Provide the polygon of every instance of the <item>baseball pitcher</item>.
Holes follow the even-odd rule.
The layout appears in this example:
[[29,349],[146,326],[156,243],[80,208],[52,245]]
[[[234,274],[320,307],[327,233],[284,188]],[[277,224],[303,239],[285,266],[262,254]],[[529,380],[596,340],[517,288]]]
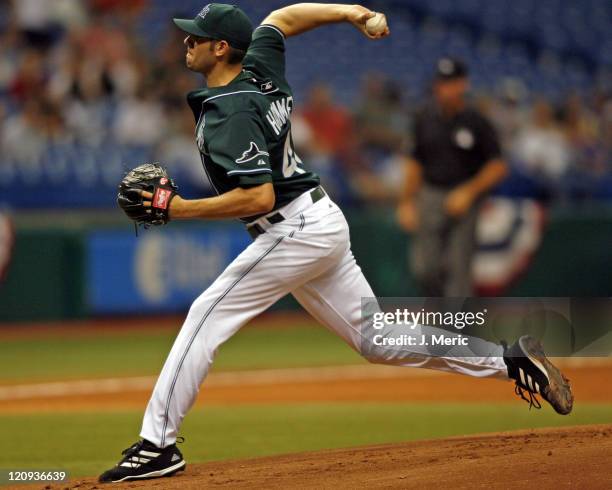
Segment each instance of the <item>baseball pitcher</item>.
[[[254,30],[248,17],[236,6],[214,3],[206,5],[194,19],[173,19],[177,27],[185,32],[186,67],[204,76],[207,86],[186,96],[196,121],[195,138],[205,170],[218,196],[193,200],[182,199],[162,166],[148,163],[129,172],[120,187],[119,204],[134,221],[147,226],[163,224],[170,220],[240,218],[254,241],[232,262],[213,284],[194,301],[165,363],[144,415],[140,441],[125,450],[118,464],[100,476],[101,483],[167,476],[185,469],[185,460],[175,444],[182,421],[191,406],[220,346],[248,322],[289,292],[315,319],[340,336],[356,351],[362,352],[361,298],[375,296],[351,252],[348,226],[342,212],[321,186],[318,175],[309,170],[294,149],[291,133],[291,114],[295,103],[285,76],[285,39],[326,24],[348,22],[373,41],[389,36],[385,20],[366,8],[354,5],[304,3],[288,6],[273,12]],[[545,357],[537,340],[524,336],[508,349],[491,343],[487,358],[427,357],[408,349],[376,351],[374,362],[436,369],[475,376],[514,380],[521,395],[525,390],[531,399],[538,392],[560,413],[570,413],[573,397],[566,379]],[[376,29],[371,29],[367,20],[377,17]]]

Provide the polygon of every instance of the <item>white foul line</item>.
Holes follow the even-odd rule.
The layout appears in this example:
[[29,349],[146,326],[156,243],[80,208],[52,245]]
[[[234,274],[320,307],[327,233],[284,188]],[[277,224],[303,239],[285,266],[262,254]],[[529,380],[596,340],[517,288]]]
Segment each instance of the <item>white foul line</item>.
[[[211,373],[204,383],[203,388],[248,385],[271,385],[285,383],[300,383],[368,379],[418,378],[449,374],[425,369],[365,364],[344,366],[235,371]],[[0,401],[4,401],[34,398],[40,398],[117,393],[133,391],[151,391],[158,376],[141,376],[139,377],[127,377],[83,380],[0,386]],[[552,361],[563,367],[584,368],[582,367],[612,366],[611,358],[572,358],[556,359]]]
[[[218,387],[244,385],[266,385],[293,382],[297,383],[340,380],[393,378],[435,375],[434,371],[406,369],[399,369],[395,367],[383,366],[362,365],[360,366],[347,366],[258,370],[212,373],[204,383],[204,387]],[[143,391],[152,389],[158,376],[134,377],[97,379],[4,386],[0,386],[0,401],[34,398],[41,398],[125,392],[130,391]]]

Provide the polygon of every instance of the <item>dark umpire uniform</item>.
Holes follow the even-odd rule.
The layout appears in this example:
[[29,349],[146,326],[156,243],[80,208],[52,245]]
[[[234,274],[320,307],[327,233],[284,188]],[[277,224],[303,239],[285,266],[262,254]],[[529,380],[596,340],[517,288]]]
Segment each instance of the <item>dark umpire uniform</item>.
[[414,127],[414,149],[412,154],[413,178],[419,181],[410,183],[414,199],[417,226],[412,249],[413,271],[424,295],[433,296],[464,297],[473,295],[471,266],[475,243],[476,225],[479,205],[489,189],[505,177],[506,168],[501,158],[500,147],[495,130],[482,114],[465,104],[465,94],[468,88],[466,67],[457,60],[445,58],[438,62],[434,84],[434,100],[416,115]]

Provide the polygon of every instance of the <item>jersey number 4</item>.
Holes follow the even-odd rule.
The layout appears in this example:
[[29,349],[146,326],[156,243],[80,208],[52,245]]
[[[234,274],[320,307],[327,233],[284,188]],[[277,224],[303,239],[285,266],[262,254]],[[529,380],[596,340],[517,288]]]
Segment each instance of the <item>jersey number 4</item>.
[[298,167],[298,164],[302,164],[302,161],[296,153],[293,147],[291,133],[289,130],[286,137],[284,149],[283,164],[282,171],[285,178],[292,176],[295,173],[302,174],[306,172],[302,168]]

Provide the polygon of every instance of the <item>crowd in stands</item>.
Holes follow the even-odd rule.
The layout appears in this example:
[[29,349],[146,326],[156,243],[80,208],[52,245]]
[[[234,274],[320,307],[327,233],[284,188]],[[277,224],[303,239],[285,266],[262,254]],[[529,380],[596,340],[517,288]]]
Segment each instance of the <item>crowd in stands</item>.
[[[108,185],[115,183],[126,162],[131,166],[153,157],[205,188],[205,179],[193,137],[194,118],[185,101],[185,94],[202,82],[184,68],[183,37],[179,30],[168,29],[168,35],[152,49],[137,32],[139,17],[147,7],[147,0],[24,0],[14,1],[0,0],[0,175],[5,179],[15,174],[36,175],[43,173],[45,165],[81,165],[85,155],[96,155],[97,165],[108,165]],[[411,149],[411,118],[426,96],[427,87],[420,87],[423,96],[416,97],[393,78],[393,73],[363,73],[359,93],[350,107],[340,103],[334,93],[343,88],[313,79],[309,93],[295,93],[297,104],[293,119],[293,137],[302,159],[319,172],[338,200],[354,203],[394,201],[401,184],[402,159]],[[506,156],[516,174],[532,183],[542,196],[557,198],[612,198],[612,191],[600,188],[612,174],[612,94],[603,86],[595,86],[588,92],[567,93],[563,99],[548,100],[545,94],[531,94],[519,78],[499,78],[496,85],[474,94],[473,102],[490,117],[499,131]]]
[[[474,94],[472,103],[487,115],[497,129],[505,157],[510,163],[514,176],[530,183],[530,191],[540,197],[554,199],[612,198],[612,193],[608,190],[612,173],[612,97],[602,91],[586,95],[572,94],[555,103],[541,96],[528,94],[519,80],[505,80],[493,92]],[[341,175],[336,184],[347,183],[350,188],[342,190],[353,196],[370,201],[390,201],[395,199],[403,182],[401,160],[406,155],[410,155],[412,115],[422,104],[416,100],[403,100],[401,88],[391,80],[376,74],[365,77],[359,103],[351,110],[335,103],[330,87],[320,83],[314,86],[294,118],[294,138],[300,150],[321,173],[334,173],[330,168],[342,168]]]

